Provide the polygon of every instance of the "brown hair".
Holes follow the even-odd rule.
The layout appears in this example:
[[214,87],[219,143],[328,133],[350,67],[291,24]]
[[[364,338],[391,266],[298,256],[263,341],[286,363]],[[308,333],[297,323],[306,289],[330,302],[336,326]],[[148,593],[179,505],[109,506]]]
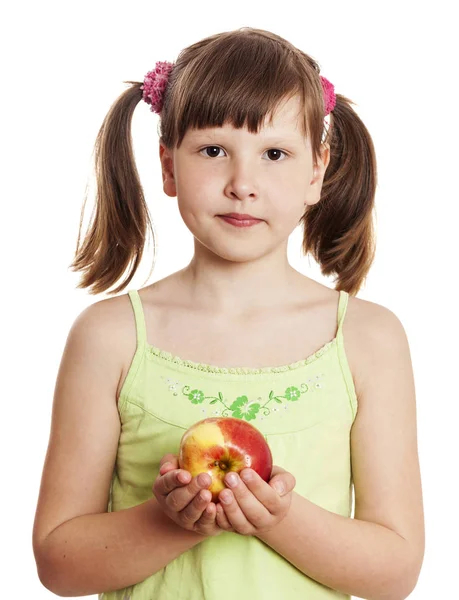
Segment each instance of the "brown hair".
[[[303,106],[303,131],[310,139],[314,163],[319,158],[324,127],[324,108],[319,64],[276,33],[244,26],[240,29],[210,36],[181,51],[170,74],[160,116],[160,141],[169,149],[179,147],[188,128],[218,127],[228,122],[238,129],[246,125],[250,132],[256,133],[266,117],[271,118],[281,101],[298,94]],[[366,127],[351,106],[352,101],[336,93],[336,106],[330,114],[330,124],[325,141],[330,145],[330,161],[324,177],[320,201],[308,206],[300,222],[303,227],[303,254],[310,252],[320,266],[323,275],[337,274],[337,289],[356,295],[363,283],[374,259],[375,245],[373,214],[377,178],[374,145]],[[130,263],[134,261],[128,276],[111,294],[116,294],[129,284],[142,258],[148,225],[155,241],[151,220],[133,155],[131,133],[131,122],[134,109],[142,98],[141,82],[127,81],[131,86],[113,103],[100,128],[95,145],[96,196],[95,217],[80,248],[81,221],[75,258],[70,267],[84,272],[79,288],[92,287],[92,294],[102,293],[118,281]]]

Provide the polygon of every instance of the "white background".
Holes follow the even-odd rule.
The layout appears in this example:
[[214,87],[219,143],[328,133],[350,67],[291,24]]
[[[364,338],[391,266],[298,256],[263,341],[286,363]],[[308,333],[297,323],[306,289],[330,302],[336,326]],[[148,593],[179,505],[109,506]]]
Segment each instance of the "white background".
[[[2,539],[2,598],[53,598],[38,580],[32,549],[32,528],[42,468],[47,446],[55,380],[67,334],[77,315],[88,305],[107,296],[90,296],[87,290],[76,290],[79,276],[68,268],[73,258],[85,188],[92,177],[92,149],[98,129],[112,102],[126,89],[125,80],[141,81],[157,60],[174,60],[181,49],[207,35],[244,26],[268,29],[288,39],[318,61],[322,72],[335,86],[335,91],[351,98],[375,141],[379,172],[377,195],[377,256],[366,285],[357,296],[388,307],[400,318],[408,335],[416,381],[419,443],[426,524],[426,553],[418,585],[410,598],[421,600],[457,597],[458,486],[458,341],[457,263],[458,148],[457,23],[453,17],[454,2],[278,2],[190,2],[178,3],[85,1],[10,3],[1,16],[2,190],[2,352],[3,414],[1,499]],[[188,264],[193,251],[192,237],[182,221],[175,200],[162,193],[157,136],[158,117],[142,102],[134,112],[133,136],[138,168],[156,230],[159,249],[155,271],[148,280],[152,258],[151,246],[129,288],[140,288]],[[332,288],[334,281],[323,277],[313,259],[300,256],[300,228],[290,238],[289,257],[293,267]],[[92,211],[92,196],[85,211],[86,223]]]

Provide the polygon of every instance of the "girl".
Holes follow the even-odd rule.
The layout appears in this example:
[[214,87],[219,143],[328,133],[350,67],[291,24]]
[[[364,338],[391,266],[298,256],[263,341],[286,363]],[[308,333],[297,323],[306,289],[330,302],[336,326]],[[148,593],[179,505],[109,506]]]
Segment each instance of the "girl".
[[[135,600],[324,599],[358,597],[389,600],[406,598],[416,585],[424,555],[424,522],[417,448],[415,394],[409,347],[402,324],[388,308],[355,298],[374,259],[373,213],[376,184],[376,161],[371,137],[346,97],[334,93],[334,86],[321,75],[318,63],[281,37],[264,30],[245,28],[208,37],[181,51],[175,63],[159,61],[142,83],[134,81],[109,110],[96,141],[97,205],[95,219],[71,267],[85,273],[79,287],[105,293],[135,260],[127,279],[112,292],[122,291],[134,275],[144,250],[148,211],[134,161],[129,127],[135,107],[143,98],[160,117],[160,155],[164,194],[177,199],[181,216],[194,237],[194,254],[188,266],[149,286],[97,302],[82,312],[71,327],[57,378],[50,436],[33,530],[33,544],[39,577],[46,588],[61,596],[99,595],[100,600]],[[209,474],[193,477],[177,464],[181,436],[194,422],[213,416],[243,418],[258,427],[271,447],[274,465],[269,483],[247,468],[232,480],[228,473],[217,503],[211,501]],[[337,287],[332,290],[297,272],[287,261],[288,238],[299,223],[304,230],[303,251],[312,253],[324,275],[337,274]]]

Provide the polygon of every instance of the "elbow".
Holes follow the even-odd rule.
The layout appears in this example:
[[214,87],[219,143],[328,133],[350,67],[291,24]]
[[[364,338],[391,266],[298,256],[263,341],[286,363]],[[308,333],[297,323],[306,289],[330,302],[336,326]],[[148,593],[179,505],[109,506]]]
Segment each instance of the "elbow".
[[64,574],[60,568],[54,565],[49,553],[40,552],[42,553],[35,552],[35,558],[38,578],[43,586],[48,590],[54,594],[61,597],[74,597],[78,595],[71,590],[66,586]]
[[423,551],[421,556],[412,557],[404,566],[403,570],[398,570],[397,576],[395,581],[393,580],[385,586],[385,590],[373,598],[372,600],[404,600],[410,596],[416,587],[419,577],[423,560]]
[[52,593],[57,596],[64,597],[70,597],[70,595],[68,594],[59,593],[61,592],[55,588],[54,585],[47,580],[38,573],[39,579],[42,585],[48,590]]
[[406,580],[400,582],[395,586],[390,586],[390,592],[388,585],[387,591],[377,595],[370,600],[403,600],[407,599],[416,587],[417,579],[414,584]]
[[54,594],[59,595],[54,589],[50,580],[49,573],[50,572],[49,565],[49,560],[44,550],[44,540],[39,543],[34,538],[33,543],[33,551],[37,572],[38,577],[40,582],[43,586]]
[[405,600],[414,590],[418,582],[423,562],[425,549],[424,542],[419,547],[410,553],[410,560],[409,560],[405,570],[404,577],[401,578],[403,582],[403,587],[400,591],[400,595],[393,600]]
[[387,583],[379,593],[369,596],[364,596],[369,600],[404,600],[410,596],[416,585],[416,581],[414,584],[406,578],[403,579],[394,584]]
[[54,594],[63,597],[68,595],[63,593],[59,588],[56,581],[56,577],[52,575],[52,569],[45,567],[43,559],[39,563],[37,560],[37,571],[38,577],[42,585],[48,590]]
[[400,600],[404,600],[410,596],[416,587],[422,567],[423,557],[416,561],[415,565],[408,571],[405,582],[405,587],[402,591],[403,595],[399,596]]
[[78,594],[66,588],[62,581],[59,581],[59,577],[51,576],[45,576],[38,569],[38,576],[41,583],[44,587],[55,595],[62,597],[74,597],[78,596]]

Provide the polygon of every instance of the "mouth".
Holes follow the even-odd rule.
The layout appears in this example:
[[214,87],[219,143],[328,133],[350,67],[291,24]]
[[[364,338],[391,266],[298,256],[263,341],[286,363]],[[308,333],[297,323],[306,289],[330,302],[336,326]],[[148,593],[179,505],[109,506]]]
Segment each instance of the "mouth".
[[259,224],[264,221],[250,215],[244,215],[232,213],[233,214],[229,214],[217,215],[220,219],[229,224],[233,226],[240,227],[250,227]]
[[263,220],[254,216],[249,214],[233,213],[225,213],[227,214],[218,215],[219,217],[223,217],[240,220],[243,221],[259,221]]

